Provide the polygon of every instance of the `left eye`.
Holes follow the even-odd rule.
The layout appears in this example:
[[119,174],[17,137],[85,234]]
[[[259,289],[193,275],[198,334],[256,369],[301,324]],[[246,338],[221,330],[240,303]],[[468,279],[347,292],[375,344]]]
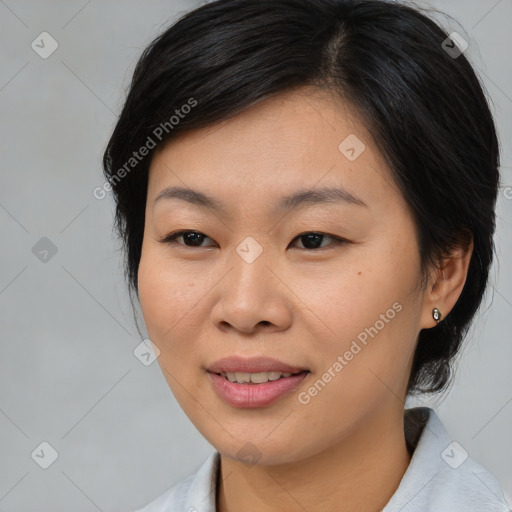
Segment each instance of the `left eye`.
[[[321,243],[321,239],[327,238],[333,240],[334,243],[329,245],[337,245],[347,243],[347,241],[338,237],[319,232],[309,232],[298,235],[294,240],[301,240],[304,246],[306,244],[305,250],[317,249]],[[306,247],[310,245],[313,247]]]
[[[167,236],[160,242],[165,243],[183,245],[186,247],[205,247],[201,245],[204,240],[210,238],[205,235],[196,231],[178,231]],[[322,239],[327,238],[333,240],[334,244],[329,245],[337,245],[346,243],[350,243],[348,241],[339,237],[319,232],[304,232],[293,239],[296,240],[301,240],[306,247],[300,248],[298,249],[313,250],[324,247],[320,247]],[[175,240],[182,238],[185,243],[179,243]],[[187,241],[191,243],[191,245],[187,245]]]

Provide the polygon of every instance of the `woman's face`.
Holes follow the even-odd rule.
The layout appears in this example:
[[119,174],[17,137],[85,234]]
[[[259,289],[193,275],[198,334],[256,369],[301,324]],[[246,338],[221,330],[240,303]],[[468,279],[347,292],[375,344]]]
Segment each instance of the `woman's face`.
[[[420,285],[420,256],[411,212],[368,134],[354,116],[331,97],[308,88],[270,98],[226,122],[180,136],[154,155],[150,169],[144,235],[138,282],[142,310],[150,339],[160,349],[159,363],[180,406],[204,437],[222,454],[240,460],[249,457],[263,465],[297,461],[334,447],[385,410],[401,413],[417,337],[422,327],[432,327]],[[266,356],[308,373],[259,384],[235,384],[208,371],[216,361],[230,356],[246,359]],[[172,194],[172,186],[212,197],[219,209]],[[326,199],[312,193],[329,188],[341,190]],[[305,191],[303,198],[283,204],[284,198]],[[162,240],[179,231],[193,231],[166,242]],[[280,373],[253,376],[255,380],[279,377]],[[277,369],[257,363],[253,369]]]

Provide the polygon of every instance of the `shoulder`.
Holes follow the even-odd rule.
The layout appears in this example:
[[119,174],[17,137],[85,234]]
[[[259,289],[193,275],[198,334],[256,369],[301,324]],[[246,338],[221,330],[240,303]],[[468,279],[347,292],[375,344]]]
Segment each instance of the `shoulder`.
[[197,472],[188,476],[175,484],[159,496],[144,507],[133,512],[215,512],[215,495],[219,457],[218,452],[213,452],[203,463]]
[[500,484],[488,470],[469,457],[468,452],[458,443],[452,439],[434,410],[422,407],[406,410],[404,418],[406,435],[413,431],[411,444],[414,449],[409,467],[403,477],[397,490],[382,512],[476,512],[512,512],[511,507],[506,504]]

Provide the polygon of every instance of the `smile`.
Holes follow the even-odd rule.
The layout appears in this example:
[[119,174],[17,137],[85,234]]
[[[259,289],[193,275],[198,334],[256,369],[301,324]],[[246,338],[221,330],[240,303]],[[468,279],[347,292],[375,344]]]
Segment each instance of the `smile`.
[[267,406],[274,403],[288,395],[298,387],[311,372],[305,370],[298,373],[270,372],[247,373],[241,372],[237,372],[233,373],[227,372],[216,373],[208,372],[214,388],[218,396],[225,402],[233,407],[242,408],[254,408]]

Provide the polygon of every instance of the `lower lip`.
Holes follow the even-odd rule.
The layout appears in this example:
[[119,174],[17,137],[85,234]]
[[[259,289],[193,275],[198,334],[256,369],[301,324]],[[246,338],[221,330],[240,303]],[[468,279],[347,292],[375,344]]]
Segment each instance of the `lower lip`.
[[277,380],[259,384],[245,384],[233,383],[221,376],[210,372],[208,373],[219,396],[229,404],[235,407],[246,408],[255,408],[270,405],[299,386],[310,372],[304,372],[288,377],[283,377]]

